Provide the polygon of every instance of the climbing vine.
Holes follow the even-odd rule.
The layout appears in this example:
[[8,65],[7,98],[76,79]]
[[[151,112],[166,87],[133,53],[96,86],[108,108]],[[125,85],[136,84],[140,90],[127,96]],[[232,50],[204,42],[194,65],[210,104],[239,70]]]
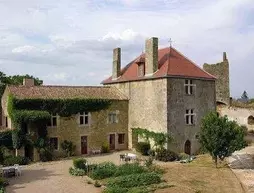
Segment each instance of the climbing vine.
[[146,140],[146,142],[149,142],[150,144],[151,140],[155,143],[154,144],[155,148],[158,148],[163,149],[164,145],[167,143],[171,142],[173,139],[171,135],[167,133],[160,132],[156,132],[150,131],[146,129],[140,128],[132,128],[133,132],[133,134],[137,135],[137,136],[142,138]]
[[63,117],[68,117],[74,114],[87,111],[91,112],[96,111],[102,110],[108,108],[111,104],[111,100],[101,99],[82,99],[78,98],[70,99],[20,99],[16,98],[12,95],[8,95],[8,100],[7,107],[8,113],[13,122],[14,126],[17,131],[13,132],[13,140],[14,148],[20,149],[22,142],[22,137],[24,134],[22,127],[22,123],[34,123],[41,126],[44,125],[43,129],[46,129],[46,123],[50,120],[51,114],[57,114]]

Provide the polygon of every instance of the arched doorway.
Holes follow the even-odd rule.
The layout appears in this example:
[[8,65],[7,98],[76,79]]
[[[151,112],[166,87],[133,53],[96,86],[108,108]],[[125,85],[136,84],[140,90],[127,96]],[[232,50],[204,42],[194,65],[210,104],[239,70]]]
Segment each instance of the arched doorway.
[[188,139],[185,143],[184,148],[184,152],[189,155],[191,154],[191,143]]

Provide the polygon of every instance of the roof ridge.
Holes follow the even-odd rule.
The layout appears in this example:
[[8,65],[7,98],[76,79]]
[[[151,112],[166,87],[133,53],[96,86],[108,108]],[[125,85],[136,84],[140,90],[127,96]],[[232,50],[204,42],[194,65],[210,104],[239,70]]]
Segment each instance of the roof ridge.
[[74,86],[70,85],[36,85],[32,86],[20,85],[8,85],[6,86],[13,87],[64,87],[68,88],[66,87],[73,88],[110,88],[110,86],[80,86],[72,85]]
[[197,67],[205,73],[211,76],[216,79],[217,79],[215,76],[207,72],[199,66],[186,56],[181,53],[181,52],[176,49],[172,47],[171,48],[183,57]]

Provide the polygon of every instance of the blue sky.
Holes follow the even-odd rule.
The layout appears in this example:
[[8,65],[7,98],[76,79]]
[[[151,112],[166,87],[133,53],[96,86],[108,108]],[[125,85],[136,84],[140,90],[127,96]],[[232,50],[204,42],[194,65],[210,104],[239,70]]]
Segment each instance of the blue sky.
[[245,89],[254,98],[254,91],[253,87],[254,77],[250,72],[254,72],[254,5],[253,0],[216,0],[212,1],[204,0],[159,0],[155,1],[145,0],[61,0],[57,1],[47,0],[0,0],[0,69],[7,74],[31,74],[44,80],[44,84],[71,85],[98,85],[104,79],[112,73],[112,49],[116,47],[122,47],[122,67],[144,50],[145,39],[154,36],[158,37],[160,47],[168,46],[168,39],[172,38],[174,47],[200,66],[204,63],[216,63],[222,61],[222,53],[226,50],[230,64],[230,77],[231,95],[235,97],[240,96]]

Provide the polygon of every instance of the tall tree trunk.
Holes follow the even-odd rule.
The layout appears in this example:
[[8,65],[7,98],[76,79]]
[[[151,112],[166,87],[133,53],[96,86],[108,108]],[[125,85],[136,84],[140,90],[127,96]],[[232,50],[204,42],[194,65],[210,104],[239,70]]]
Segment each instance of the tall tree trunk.
[[17,158],[18,154],[18,149],[16,147],[15,151],[15,155]]

